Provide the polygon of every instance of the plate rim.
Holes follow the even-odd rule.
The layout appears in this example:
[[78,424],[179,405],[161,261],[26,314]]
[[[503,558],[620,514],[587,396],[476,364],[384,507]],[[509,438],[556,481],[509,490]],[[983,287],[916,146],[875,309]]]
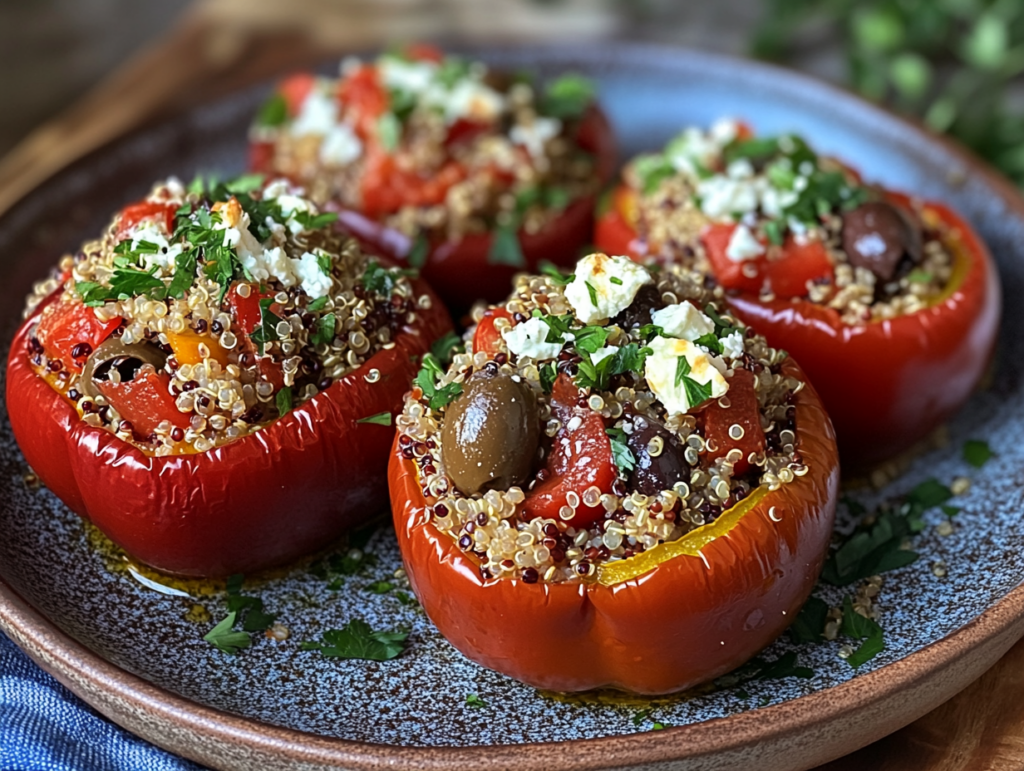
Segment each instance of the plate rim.
[[[767,742],[792,740],[816,725],[827,725],[897,697],[943,669],[958,674],[956,690],[933,693],[926,709],[904,714],[872,732],[871,742],[899,729],[957,693],[990,666],[1024,634],[1024,582],[1017,585],[977,617],[938,640],[894,662],[839,684],[776,705],[662,730],[653,743],[648,732],[556,742],[465,746],[403,746],[328,737],[240,716],[195,702],[116,666],[57,627],[0,576],[0,629],[37,663],[70,690],[107,717],[158,746],[200,763],[224,761],[226,768],[250,768],[245,759],[261,755],[261,768],[267,768],[266,759],[282,758],[312,768],[340,766],[358,771],[386,768],[459,769],[471,765],[484,771],[509,768],[550,769],[601,769],[670,762],[707,760]],[[868,101],[848,89],[779,65],[677,45],[623,40],[601,42],[605,54],[641,64],[646,57],[701,58],[704,67],[756,72],[797,89],[839,100],[897,124],[923,142],[939,146],[992,191],[1024,223],[1024,198],[1012,183],[964,147],[927,129],[920,121],[897,114]],[[192,116],[248,89],[237,89],[178,114],[152,120],[105,143],[48,176],[0,214],[2,224],[43,186],[108,152],[120,143]],[[150,715],[214,742],[227,751],[212,757],[179,745],[167,746],[158,733],[134,730],[124,712]],[[591,44],[502,44],[488,48],[497,51],[592,57]],[[967,650],[987,646],[989,656],[983,667],[956,667],[957,659]],[[829,761],[868,743],[858,739],[853,745],[816,755],[815,764]],[[126,705],[119,711],[104,704],[94,689]],[[477,53],[482,49],[466,45],[461,49]]]

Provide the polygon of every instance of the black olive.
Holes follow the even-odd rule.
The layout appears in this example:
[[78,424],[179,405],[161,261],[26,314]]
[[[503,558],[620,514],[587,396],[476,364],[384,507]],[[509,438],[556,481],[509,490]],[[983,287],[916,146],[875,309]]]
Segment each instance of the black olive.
[[842,245],[852,266],[869,269],[879,280],[887,282],[892,280],[901,264],[920,264],[922,257],[922,235],[920,223],[915,221],[909,213],[887,202],[876,201],[863,204],[843,214]]
[[[684,458],[685,448],[680,442],[677,436],[662,425],[647,418],[638,416],[633,419],[633,432],[627,436],[627,444],[636,459],[636,464],[631,476],[631,489],[644,495],[652,496],[666,490],[671,490],[677,482],[687,482],[690,477],[690,469]],[[652,441],[660,438],[660,442]]]
[[652,311],[666,307],[660,292],[654,285],[645,285],[638,291],[631,304],[612,319],[612,323],[616,324],[625,330],[643,326],[652,323]]
[[441,450],[446,470],[460,492],[471,495],[490,489],[506,490],[512,486],[524,484],[529,478],[538,449],[540,434],[540,420],[536,397],[528,385],[506,374],[481,371],[467,380],[463,393],[447,407],[441,437]]
[[151,365],[158,371],[163,369],[166,362],[166,355],[152,344],[145,343],[135,344],[125,344],[118,338],[110,338],[95,349],[85,363],[80,380],[80,390],[87,395],[95,398],[99,393],[96,383],[108,380],[111,372],[116,369],[121,382],[129,382],[133,380],[144,365]]

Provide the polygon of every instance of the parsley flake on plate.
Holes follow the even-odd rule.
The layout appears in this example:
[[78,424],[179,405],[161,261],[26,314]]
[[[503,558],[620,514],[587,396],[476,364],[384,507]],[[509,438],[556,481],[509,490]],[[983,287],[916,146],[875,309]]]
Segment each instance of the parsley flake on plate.
[[341,629],[330,629],[324,632],[320,641],[305,641],[300,644],[300,649],[305,651],[318,650],[324,657],[380,661],[386,661],[396,658],[406,649],[409,632],[397,632],[375,631],[366,622],[359,619],[354,619]]

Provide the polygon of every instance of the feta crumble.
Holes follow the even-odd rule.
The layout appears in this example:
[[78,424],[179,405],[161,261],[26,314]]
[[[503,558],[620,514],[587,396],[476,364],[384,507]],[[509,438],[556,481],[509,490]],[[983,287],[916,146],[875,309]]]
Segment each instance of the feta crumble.
[[551,328],[543,319],[534,317],[511,328],[503,331],[502,335],[510,351],[518,357],[525,356],[537,361],[555,358],[561,352],[563,342],[547,343],[546,339]]
[[755,259],[765,253],[765,248],[755,236],[747,225],[739,224],[733,232],[726,249],[726,257],[735,262],[741,262]]
[[686,377],[702,385],[711,384],[711,398],[717,398],[726,394],[730,388],[728,382],[712,361],[708,354],[690,341],[658,336],[647,345],[653,350],[645,361],[645,377],[650,388],[662,403],[670,415],[674,413],[685,413],[697,405],[689,403],[684,380],[676,382],[680,356],[685,358],[690,368]]
[[651,317],[654,325],[661,327],[665,336],[693,341],[707,334],[713,333],[715,329],[714,323],[710,318],[688,301],[684,301],[652,312]]
[[641,287],[652,282],[652,278],[646,269],[626,257],[608,255],[597,253],[587,256],[578,262],[574,279],[565,287],[564,295],[582,323],[591,324],[611,318],[629,306]]

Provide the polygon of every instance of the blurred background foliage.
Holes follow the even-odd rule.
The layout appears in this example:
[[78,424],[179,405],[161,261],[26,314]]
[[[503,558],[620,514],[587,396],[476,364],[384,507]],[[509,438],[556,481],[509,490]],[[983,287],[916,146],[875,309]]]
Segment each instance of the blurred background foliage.
[[931,129],[952,135],[1012,178],[1019,185],[1024,185],[1024,103],[1021,77],[1024,72],[1024,3],[1020,0],[767,0],[761,21],[753,30],[751,51],[757,57],[791,64],[794,53],[816,45],[840,45],[849,86],[869,98],[924,121]]

